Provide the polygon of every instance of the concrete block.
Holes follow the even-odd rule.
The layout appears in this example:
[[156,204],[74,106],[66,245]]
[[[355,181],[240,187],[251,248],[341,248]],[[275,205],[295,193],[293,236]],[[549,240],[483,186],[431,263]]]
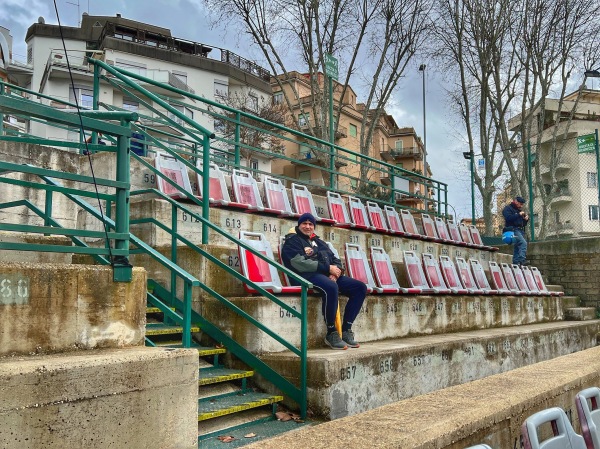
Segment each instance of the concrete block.
[[[563,320],[562,298],[557,297],[469,296],[418,296],[370,295],[367,299],[353,327],[360,342],[380,341],[385,339],[437,334],[471,330],[496,328]],[[249,350],[256,353],[285,351],[284,347],[213,298],[204,298],[200,303],[199,313],[205,316]],[[274,332],[299,347],[300,343],[300,321],[287,311],[263,296],[229,298],[233,304],[258,320]],[[321,312],[321,299],[310,295],[308,302],[308,332],[307,341],[309,348],[322,348],[325,329]],[[300,310],[300,297],[280,296],[281,300],[294,309]],[[340,300],[342,313],[346,299]]]
[[583,321],[592,320],[596,319],[596,309],[593,307],[576,307],[572,308],[565,308],[565,319],[573,321]]
[[120,448],[139,449],[156,448],[197,448],[197,400],[198,356],[195,350],[167,350],[140,347],[120,350],[110,349],[41,356],[11,357],[0,359],[0,440],[4,449]]
[[[393,402],[471,381],[596,346],[596,336],[600,326],[600,319],[578,323],[562,322],[538,324],[390,340],[362,344],[360,348],[341,351],[326,349],[309,351],[308,360],[308,386],[309,408],[318,415],[331,419],[357,414]],[[264,361],[291,381],[298,383],[299,359],[288,352],[261,355]],[[262,388],[270,388],[265,383]]]
[[110,267],[97,266],[47,264],[3,263],[0,267],[0,355],[11,354],[25,354],[33,352],[55,352],[75,349],[108,348],[142,345],[145,331],[146,271],[138,267],[133,270],[133,280],[129,283],[116,283],[112,282],[113,272]]
[[[72,262],[72,253],[61,253],[30,251],[0,251],[0,262],[51,263],[64,264],[68,264]],[[68,246],[72,246],[72,242],[69,238],[62,236],[46,236],[38,234],[30,234],[11,232],[0,232],[0,242],[21,243]]]
[[600,384],[600,348],[592,348],[488,377],[397,402],[354,416],[350,416],[316,426],[309,426],[299,429],[291,439],[287,434],[249,445],[248,449],[278,449],[284,446],[289,449],[302,449],[306,448],[323,449],[331,447],[333,440],[336,447],[366,447],[425,449],[461,449],[484,442],[494,448],[521,448],[520,426],[526,417],[549,407],[562,407],[572,421],[576,432],[581,432],[574,405],[574,398],[579,391]]

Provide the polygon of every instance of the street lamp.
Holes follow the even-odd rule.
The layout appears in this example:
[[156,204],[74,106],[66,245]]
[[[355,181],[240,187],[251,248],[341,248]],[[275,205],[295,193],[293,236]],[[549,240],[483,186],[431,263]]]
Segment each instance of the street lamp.
[[463,152],[463,158],[470,161],[470,166],[471,188],[471,198],[472,220],[472,224],[474,225],[476,224],[475,215],[475,207],[474,184],[474,154],[472,150],[467,152]]
[[[419,67],[419,71],[421,71],[423,76],[422,78],[423,88],[422,92],[423,104],[423,173],[426,178],[428,178],[427,164],[427,160],[426,129],[426,102],[425,79],[425,73],[426,65],[422,63]],[[424,201],[424,207],[427,212],[428,206],[427,201],[428,193],[429,195],[428,184],[426,188],[426,193]]]

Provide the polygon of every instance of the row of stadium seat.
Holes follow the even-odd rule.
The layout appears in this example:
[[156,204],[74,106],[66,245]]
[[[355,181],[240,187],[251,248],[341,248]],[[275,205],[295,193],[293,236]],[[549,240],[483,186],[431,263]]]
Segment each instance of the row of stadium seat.
[[[491,277],[495,288],[491,288],[481,262],[471,258],[468,263],[461,256],[455,259],[456,265],[449,256],[440,256],[439,260],[429,253],[422,254],[420,259],[414,251],[403,251],[404,265],[409,286],[405,287],[400,286],[389,256],[382,247],[370,246],[370,258],[359,244],[345,243],[345,264],[348,276],[366,283],[369,293],[384,294],[428,294],[533,295],[562,296],[563,292],[549,292],[538,269],[511,264],[490,262]],[[296,294],[300,293],[300,287],[292,286],[286,276],[283,284],[275,267],[251,253],[241,246],[237,246],[242,273],[255,284],[272,293],[285,293]],[[274,260],[273,252],[270,244],[263,233],[240,231],[239,239],[269,259]],[[256,293],[255,289],[245,283],[246,292]],[[334,254],[341,259],[335,248],[327,242]]]
[[[429,241],[493,251],[499,249],[484,244],[477,228],[473,225],[457,224],[452,220],[445,221],[439,217],[432,218],[427,214],[421,214],[423,232],[420,232],[410,211],[402,209],[399,213],[393,206],[385,205],[383,211],[378,203],[368,201],[364,204],[358,197],[348,196],[348,204],[339,193],[327,192],[327,204],[330,218],[321,217],[317,212],[312,195],[306,186],[294,183],[291,187],[291,195],[295,212],[292,210],[287,189],[280,179],[266,175],[263,181],[265,204],[262,199],[257,182],[248,171],[237,169],[232,170],[231,180],[232,190],[235,201],[231,199],[223,172],[212,162],[209,167],[209,201],[212,206],[237,208],[246,212],[274,214],[280,217],[297,217],[306,212],[311,213],[319,222],[339,227],[383,233]],[[155,160],[155,166],[159,171],[188,192],[192,192],[187,167],[179,160],[159,152]],[[186,199],[185,195],[159,176],[157,183],[161,192],[175,199]],[[202,176],[198,173],[196,182],[202,198]],[[202,165],[199,161],[197,168],[202,172]]]
[[[581,391],[576,395],[575,402],[577,413],[581,428],[582,435],[578,435],[574,430],[569,418],[563,409],[555,407],[540,411],[527,418],[522,425],[521,432],[524,449],[600,449],[600,388],[593,387]],[[475,446],[471,446],[465,449],[492,449],[489,445],[481,444]],[[548,430],[552,433],[549,438],[543,432]]]

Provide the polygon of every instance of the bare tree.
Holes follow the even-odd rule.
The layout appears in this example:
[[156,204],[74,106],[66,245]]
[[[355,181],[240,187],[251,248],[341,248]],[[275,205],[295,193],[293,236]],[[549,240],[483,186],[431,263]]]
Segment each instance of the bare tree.
[[[267,123],[283,124],[285,119],[285,108],[281,105],[273,104],[271,98],[258,100],[258,96],[252,95],[250,91],[242,91],[217,96],[217,100],[222,104],[236,110],[247,112],[248,116],[240,114],[239,121],[236,113],[219,110],[213,106],[209,108],[213,114],[221,114],[224,118],[216,119],[215,126],[219,138],[226,142],[229,147],[239,143],[240,157],[246,160],[246,167],[250,167],[252,158],[258,155],[262,157],[272,157],[277,154],[282,154],[285,148],[284,144],[277,136],[280,130],[276,127]],[[257,117],[267,122],[261,122],[252,117]],[[239,141],[235,136],[239,134]]]
[[[328,102],[323,77],[318,74],[323,71],[325,54],[333,54],[339,61],[340,71],[336,95],[341,99],[335,106],[335,116],[339,117],[343,109],[349,106],[344,101],[349,85],[360,83],[365,99],[365,108],[355,112],[361,114],[360,149],[362,154],[369,154],[374,132],[385,105],[400,81],[403,72],[424,39],[429,23],[430,0],[203,0],[213,12],[215,22],[236,20],[238,25],[260,48],[281,90],[285,92],[284,101],[289,111],[299,108],[308,109],[312,118],[308,134],[329,141]],[[299,92],[291,82],[292,72],[306,70],[310,86],[310,96]],[[368,167],[362,167],[361,178],[366,174]],[[285,85],[292,87],[288,94]]]
[[[485,159],[485,170],[482,174],[475,172],[475,183],[483,199],[483,212],[487,235],[492,233],[492,216],[496,185],[507,169],[513,194],[527,195],[527,142],[534,136],[540,144],[542,137],[539,125],[545,123],[545,101],[551,93],[559,98],[559,114],[562,109],[564,97],[572,74],[579,69],[582,73],[584,56],[590,61],[596,59],[598,42],[598,0],[437,0],[436,5],[436,57],[444,66],[452,83],[448,93],[454,102],[463,122],[469,152]],[[560,148],[555,145],[552,151],[552,174],[560,157]],[[538,184],[537,192],[547,206],[544,189]],[[517,125],[508,121],[513,116],[518,116]],[[553,143],[559,142],[562,136],[554,135]]]

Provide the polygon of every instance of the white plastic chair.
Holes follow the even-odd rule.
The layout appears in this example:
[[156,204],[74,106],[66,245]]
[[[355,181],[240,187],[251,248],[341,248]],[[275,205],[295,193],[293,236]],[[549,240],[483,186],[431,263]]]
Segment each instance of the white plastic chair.
[[[583,437],[575,433],[565,412],[561,408],[555,407],[538,412],[526,419],[521,428],[521,432],[525,449],[587,449]],[[546,440],[540,441],[539,429],[542,425],[546,428],[545,424],[549,424],[552,431],[552,436]]]

